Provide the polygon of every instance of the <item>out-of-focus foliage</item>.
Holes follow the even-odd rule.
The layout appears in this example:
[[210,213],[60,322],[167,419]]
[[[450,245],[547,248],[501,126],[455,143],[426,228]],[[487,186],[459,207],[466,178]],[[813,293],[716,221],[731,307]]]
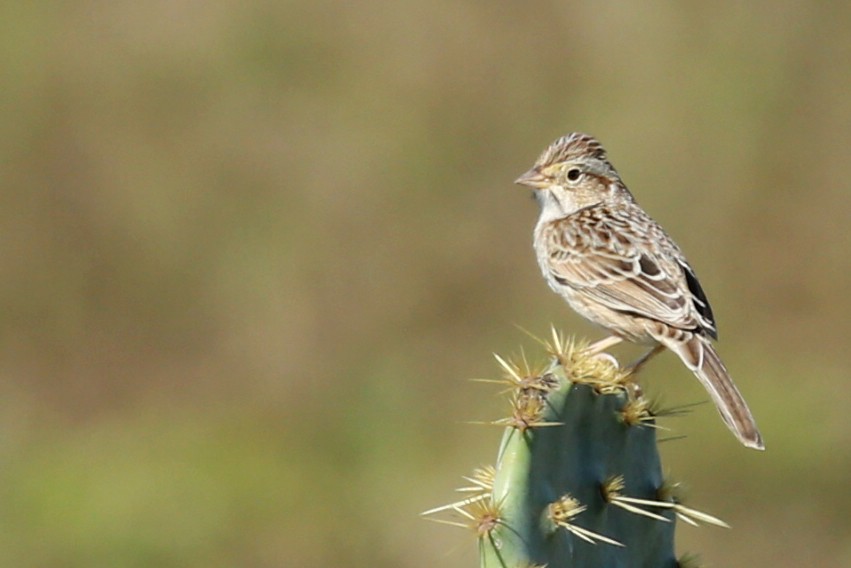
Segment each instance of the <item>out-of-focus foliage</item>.
[[[530,246],[536,205],[512,182],[553,138],[576,129],[597,135],[640,202],[674,235],[698,270],[721,324],[721,352],[759,420],[769,450],[762,454],[741,449],[707,405],[675,425],[688,439],[663,446],[663,461],[694,487],[695,499],[732,524],[733,531],[678,531],[679,550],[695,549],[716,566],[825,566],[851,563],[848,475],[851,466],[848,369],[851,166],[851,8],[841,3],[761,2],[730,4],[580,2],[90,2],[9,2],[0,9],[0,459],[0,566],[371,566],[472,566],[476,558],[471,536],[420,521],[416,513],[442,501],[460,472],[491,461],[498,431],[463,424],[500,415],[499,400],[466,378],[492,373],[489,355],[528,340],[513,324],[541,333],[551,324],[596,338],[540,280]],[[649,367],[646,386],[674,404],[704,399],[698,384],[670,356]]]

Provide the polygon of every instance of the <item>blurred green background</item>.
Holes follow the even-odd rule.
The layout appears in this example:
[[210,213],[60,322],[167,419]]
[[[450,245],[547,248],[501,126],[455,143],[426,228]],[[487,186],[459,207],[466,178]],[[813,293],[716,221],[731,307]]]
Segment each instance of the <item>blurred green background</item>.
[[[851,427],[848,371],[851,130],[851,4],[784,1],[743,3],[489,2],[116,1],[6,3],[0,10],[0,175],[2,183],[0,409],[0,565],[17,567],[280,566],[465,567],[477,565],[473,535],[420,519],[418,512],[451,500],[463,474],[494,460],[500,431],[466,422],[499,418],[507,408],[492,388],[465,379],[499,376],[490,353],[538,352],[516,325],[544,335],[551,323],[579,336],[600,337],[545,287],[530,248],[537,206],[513,181],[555,137],[579,129],[599,136],[633,193],[681,244],[700,275],[720,322],[721,352],[759,420],[769,449],[764,454],[740,448],[708,404],[667,425],[689,438],[663,445],[664,466],[690,487],[690,504],[728,520],[734,530],[678,528],[678,550],[699,552],[711,566],[851,566]],[[646,372],[647,389],[675,405],[707,399],[695,379],[667,354]]]

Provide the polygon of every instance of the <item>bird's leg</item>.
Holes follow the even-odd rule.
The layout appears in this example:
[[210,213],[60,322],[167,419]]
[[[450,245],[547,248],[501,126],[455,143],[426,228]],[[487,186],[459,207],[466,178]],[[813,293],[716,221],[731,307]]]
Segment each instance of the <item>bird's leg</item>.
[[588,347],[582,352],[590,357],[597,355],[609,348],[623,341],[623,339],[615,335],[612,335],[595,342],[588,346]]
[[661,352],[665,348],[663,344],[658,344],[651,349],[637,360],[631,364],[628,370],[631,375],[636,375],[645,364],[651,359]]

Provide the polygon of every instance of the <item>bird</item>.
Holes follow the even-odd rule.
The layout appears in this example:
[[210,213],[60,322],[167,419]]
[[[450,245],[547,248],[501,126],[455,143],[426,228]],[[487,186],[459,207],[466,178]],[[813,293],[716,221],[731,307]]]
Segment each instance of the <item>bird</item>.
[[765,447],[753,415],[713,345],[718,336],[716,323],[711,306],[694,270],[677,244],[639,205],[608,158],[606,151],[598,140],[587,134],[576,132],[557,139],[544,150],[531,168],[514,182],[531,189],[540,207],[540,215],[534,230],[534,247],[540,268],[550,288],[563,298],[580,315],[609,331],[610,335],[588,347],[590,353],[599,353],[623,341],[651,346],[650,350],[632,367],[635,371],[666,348],[676,354],[707,391],[725,423],[744,446],[761,450]]

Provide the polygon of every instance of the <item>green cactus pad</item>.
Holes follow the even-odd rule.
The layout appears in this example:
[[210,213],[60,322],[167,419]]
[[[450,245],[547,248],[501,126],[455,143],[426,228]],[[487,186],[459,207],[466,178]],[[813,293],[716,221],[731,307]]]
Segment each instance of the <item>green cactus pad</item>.
[[[623,479],[622,495],[652,501],[656,499],[663,480],[656,443],[656,433],[650,422],[630,426],[623,418],[624,407],[628,402],[628,391],[616,389],[612,394],[601,394],[591,385],[574,383],[566,379],[564,373],[552,373],[561,376],[556,387],[546,394],[540,421],[543,425],[521,429],[510,425],[504,433],[493,483],[492,504],[499,512],[499,521],[481,541],[481,566],[485,568],[510,568],[534,565],[560,566],[653,567],[677,566],[674,551],[674,510],[641,508],[665,520],[627,510],[607,500],[607,487],[616,479]],[[574,505],[573,515],[559,506],[566,498]],[[563,525],[556,524],[553,511],[562,513]]]
[[452,514],[457,520],[436,520],[473,529],[478,537],[481,568],[570,568],[574,567],[675,568],[681,566],[674,553],[674,531],[676,518],[692,524],[705,523],[726,526],[722,520],[682,505],[677,484],[663,478],[657,446],[655,415],[676,415],[682,411],[654,411],[629,372],[621,370],[613,357],[567,340],[553,330],[553,341],[545,343],[550,358],[546,366],[533,370],[522,356],[522,365],[496,357],[505,372],[504,382],[510,384],[511,416],[493,423],[505,427],[495,467],[482,468],[466,479],[473,485],[462,489],[467,498],[423,513],[427,515]]

